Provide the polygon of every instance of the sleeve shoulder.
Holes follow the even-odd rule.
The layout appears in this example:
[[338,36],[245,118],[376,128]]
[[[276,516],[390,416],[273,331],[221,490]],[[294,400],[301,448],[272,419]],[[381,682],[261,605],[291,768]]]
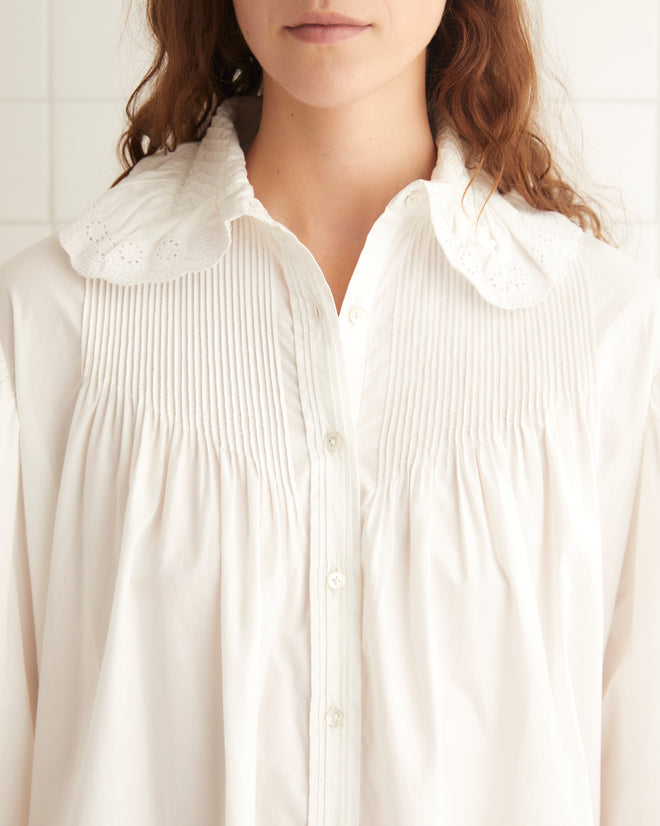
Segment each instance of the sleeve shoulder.
[[651,389],[631,518],[612,622],[605,650],[603,682],[602,801],[602,826],[624,826],[631,823],[655,823],[660,811],[660,787],[657,782],[660,771],[660,571],[660,374],[656,374]]
[[591,298],[599,405],[598,474],[600,490],[604,588],[604,629],[601,774],[601,826],[656,823],[660,809],[660,703],[660,417],[660,279],[618,250],[585,234],[580,247]]
[[[80,316],[83,281],[71,268],[68,257],[52,235],[0,266],[0,675],[0,826],[28,826],[35,724],[39,689],[35,573],[39,567],[39,555],[30,544],[28,526],[26,455],[33,453],[33,467],[49,466],[43,462],[42,443],[50,449],[54,442],[48,430],[58,418],[79,377]],[[39,477],[39,484],[48,485],[48,479]]]
[[660,278],[627,254],[585,232],[580,240],[580,253],[589,285],[597,337],[605,339],[605,343],[613,336],[619,335],[629,340],[632,332],[642,346],[648,347],[650,342],[656,359],[655,370],[660,369]]
[[0,672],[2,676],[0,683],[0,798],[3,802],[0,811],[0,826],[22,826],[28,823],[30,789],[38,684],[36,648],[21,482],[19,424],[12,382],[3,346],[0,341],[0,498]]
[[55,321],[58,309],[69,305],[75,291],[79,294],[83,280],[73,269],[69,258],[55,235],[50,235],[0,265],[0,342],[3,347],[10,376],[14,377],[16,336],[21,330],[17,329],[21,318],[26,316],[25,310],[47,309],[46,317],[52,317]]

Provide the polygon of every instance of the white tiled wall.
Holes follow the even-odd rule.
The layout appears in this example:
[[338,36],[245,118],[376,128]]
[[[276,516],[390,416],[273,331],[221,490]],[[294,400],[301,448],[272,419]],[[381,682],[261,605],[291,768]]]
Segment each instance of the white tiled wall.
[[[124,103],[149,61],[149,46],[140,26],[144,0],[125,0],[49,0],[0,0],[0,261],[76,216],[88,202],[101,193],[121,170],[114,150],[122,127]],[[658,231],[658,206],[660,198],[660,0],[628,0],[624,14],[619,0],[533,0],[543,21],[549,67],[564,83],[576,102],[566,105],[553,85],[547,120],[552,127],[562,120],[573,137],[564,154],[574,162],[580,147],[582,160],[574,171],[595,194],[606,200],[619,227],[619,241],[654,274],[660,262],[660,235]]]
[[136,20],[142,19],[143,0],[75,0],[0,0],[0,261],[58,228],[61,224],[76,216],[88,203],[107,188],[121,170],[115,147],[123,126],[125,101],[149,63],[149,44]]
[[604,200],[618,226],[617,240],[651,272],[659,275],[660,255],[658,217],[660,192],[660,0],[628,0],[624,8],[618,0],[535,0],[540,5],[549,56],[548,66],[564,83],[576,101],[575,112],[583,137],[581,159],[586,174],[581,177],[591,185],[591,191]]

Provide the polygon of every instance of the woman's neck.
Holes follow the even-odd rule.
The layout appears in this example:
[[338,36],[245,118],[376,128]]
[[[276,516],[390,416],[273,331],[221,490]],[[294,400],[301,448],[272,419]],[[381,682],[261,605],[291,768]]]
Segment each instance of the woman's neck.
[[273,217],[289,228],[305,243],[323,245],[325,239],[341,237],[361,248],[372,225],[395,194],[413,180],[429,178],[436,162],[436,147],[428,121],[423,80],[412,91],[409,77],[366,98],[339,108],[324,108],[305,105],[265,78],[263,110],[258,134],[246,154],[248,176],[258,198]]

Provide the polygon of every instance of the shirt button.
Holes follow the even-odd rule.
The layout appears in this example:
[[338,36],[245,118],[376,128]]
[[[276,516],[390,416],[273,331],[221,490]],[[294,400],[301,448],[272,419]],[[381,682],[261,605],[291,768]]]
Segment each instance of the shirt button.
[[352,307],[349,313],[349,318],[351,322],[356,323],[362,320],[365,314],[364,310],[360,307]]
[[343,720],[343,714],[342,710],[336,707],[332,707],[327,710],[326,716],[326,721],[330,727],[336,727],[342,724]]
[[345,584],[346,580],[345,575],[340,571],[334,569],[327,577],[327,583],[329,587],[333,590],[339,590],[343,588]]
[[416,207],[420,204],[421,198],[420,194],[417,192],[412,192],[407,196],[405,200],[405,204],[408,208],[412,208]]
[[327,434],[324,440],[324,444],[326,448],[329,452],[335,452],[340,449],[342,442],[341,436],[337,433],[332,432]]

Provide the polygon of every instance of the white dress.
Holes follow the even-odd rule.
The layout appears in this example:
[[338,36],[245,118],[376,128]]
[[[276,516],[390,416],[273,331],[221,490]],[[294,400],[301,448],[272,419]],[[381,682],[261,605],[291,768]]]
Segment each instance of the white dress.
[[555,214],[532,211],[517,198],[494,195],[475,223],[488,183],[480,179],[460,205],[469,174],[457,139],[444,130],[433,180],[413,182],[394,198],[370,231],[338,316],[331,291],[311,253],[258,203],[247,179],[243,150],[258,125],[259,101],[240,98],[220,107],[204,140],[142,163],[71,226],[15,258],[0,274],[0,825],[14,826],[658,826],[660,816],[660,282],[641,275],[631,261]]

